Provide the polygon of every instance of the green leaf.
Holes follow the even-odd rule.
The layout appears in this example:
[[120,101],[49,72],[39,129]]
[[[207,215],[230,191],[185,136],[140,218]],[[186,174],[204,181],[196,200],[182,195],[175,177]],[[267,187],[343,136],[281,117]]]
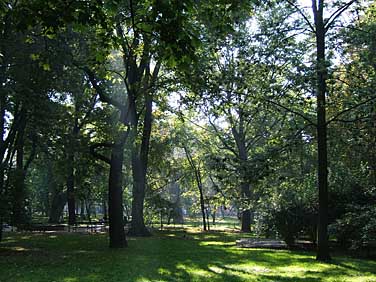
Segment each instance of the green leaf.
[[43,70],[46,71],[50,71],[51,69],[49,64],[47,63],[43,63],[42,66]]

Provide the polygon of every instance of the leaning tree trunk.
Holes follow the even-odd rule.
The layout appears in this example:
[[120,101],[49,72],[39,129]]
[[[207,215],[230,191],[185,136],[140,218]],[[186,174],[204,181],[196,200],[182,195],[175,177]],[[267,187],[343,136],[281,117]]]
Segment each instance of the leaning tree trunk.
[[112,151],[110,165],[109,185],[108,200],[109,231],[110,242],[109,244],[110,248],[123,248],[127,246],[127,243],[124,228],[123,207],[122,172],[123,162],[124,146],[124,142],[120,142],[112,147]]
[[200,169],[198,164],[197,167],[187,147],[183,146],[184,150],[189,163],[194,173],[195,177],[195,178],[199,192],[200,206],[202,216],[203,228],[204,231],[207,231],[207,226],[205,209],[204,196],[202,182],[201,174]]
[[328,237],[328,172],[327,149],[327,134],[326,111],[326,94],[327,88],[326,84],[327,74],[327,70],[325,52],[325,25],[323,17],[323,11],[324,5],[323,0],[319,0],[317,7],[316,0],[312,0],[315,25],[316,30],[315,34],[316,38],[316,65],[317,87],[317,137],[318,159],[318,180],[319,200],[318,223],[318,236],[317,255],[316,259],[322,261],[326,261],[330,260]]

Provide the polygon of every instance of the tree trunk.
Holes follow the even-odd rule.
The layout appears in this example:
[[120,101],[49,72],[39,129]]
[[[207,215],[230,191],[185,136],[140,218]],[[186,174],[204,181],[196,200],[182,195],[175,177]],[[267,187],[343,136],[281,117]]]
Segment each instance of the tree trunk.
[[[241,217],[241,232],[243,232],[247,233],[251,232],[250,225],[251,227],[251,213],[249,207],[245,208],[247,209],[243,209]],[[248,183],[245,183],[241,184],[241,190],[242,198],[245,199],[246,204],[248,204],[250,197],[250,186]]]
[[81,220],[85,220],[86,219],[85,212],[85,204],[83,199],[81,199],[80,202],[80,218]]
[[124,143],[120,141],[120,143],[114,145],[112,149],[111,159],[110,166],[109,183],[108,204],[109,226],[110,248],[123,248],[127,246],[127,243],[125,235],[123,214],[122,175]]
[[87,218],[90,224],[91,222],[91,205],[90,201],[86,201],[85,204],[85,208],[87,216]]
[[247,233],[251,231],[250,227],[251,223],[251,215],[249,207],[250,197],[251,199],[250,185],[247,179],[246,171],[244,167],[246,166],[248,159],[248,154],[246,146],[244,126],[244,122],[243,111],[239,108],[239,125],[237,129],[234,124],[232,127],[232,134],[235,140],[236,145],[238,150],[238,156],[241,164],[240,171],[240,176],[241,182],[240,187],[242,204],[243,208],[241,216],[241,231]]
[[76,206],[75,201],[74,180],[74,167],[73,163],[74,161],[74,157],[72,153],[69,153],[67,164],[68,166],[67,189],[67,193],[68,213],[68,224],[71,225],[75,225],[76,223],[76,212],[75,210]]
[[[207,231],[206,217],[205,210],[204,199],[202,185],[201,181],[196,179],[199,183],[198,182],[198,186],[200,197],[200,205],[203,223],[203,230],[206,231]],[[201,177],[197,178],[200,179],[200,178]]]
[[327,88],[326,84],[327,74],[327,70],[325,52],[325,29],[323,15],[323,11],[324,5],[323,0],[319,0],[317,7],[316,0],[312,0],[312,5],[314,16],[316,32],[316,45],[317,51],[316,55],[317,93],[317,137],[318,159],[318,184],[319,200],[318,223],[318,236],[317,255],[316,259],[322,261],[326,261],[330,260],[328,237],[328,172],[327,149],[327,134],[326,111],[326,94]]
[[200,207],[202,216],[203,228],[204,231],[207,231],[206,217],[204,200],[203,187],[202,188],[201,174],[200,170],[199,165],[197,167],[187,147],[183,146],[184,150],[189,163],[195,175],[195,178],[199,192],[200,203]]
[[1,214],[0,215],[0,243],[1,243],[3,236],[3,218]]
[[[134,149],[132,153],[132,164],[133,186],[132,216],[132,220],[131,227],[128,233],[134,236],[149,236],[151,235],[145,225],[144,220],[144,203],[146,184],[146,179],[148,160],[149,147],[152,123],[152,97],[147,91],[145,94],[145,112],[143,128],[142,140],[140,150],[138,156],[138,149],[136,145],[134,145]],[[136,135],[136,128],[135,133]]]
[[67,201],[66,194],[67,193],[59,192],[55,192],[53,196],[50,209],[49,220],[48,222],[51,223],[59,223],[61,222],[62,214],[63,216],[64,207]]
[[102,207],[103,215],[103,219],[106,223],[108,220],[107,205],[107,203],[105,199],[104,198]]
[[24,135],[26,124],[26,113],[24,109],[22,109],[20,115],[20,124],[15,143],[16,153],[16,168],[14,174],[14,180],[13,203],[13,208],[12,221],[15,226],[25,223],[26,219],[25,206],[26,191],[25,190],[25,182],[24,159]]
[[[173,222],[176,224],[183,224],[184,222],[183,211],[181,205],[180,195],[179,195],[175,203],[174,202],[173,211]],[[179,192],[180,194],[180,189],[179,188]]]
[[210,217],[209,213],[209,209],[206,209],[206,216],[207,230],[210,231],[210,222],[209,217]]
[[[0,242],[2,241],[3,233],[3,219],[6,213],[5,189],[4,184],[4,164],[3,162],[4,158],[4,154],[2,153],[0,157]],[[5,125],[5,102],[6,102],[4,90],[3,91],[0,87],[0,135],[1,133],[0,140],[0,152],[5,152],[5,150],[3,150],[4,143]],[[3,79],[0,79],[1,84]]]
[[[6,87],[3,87],[7,80],[7,75],[6,73],[8,68],[10,56],[9,57],[8,50],[10,45],[6,44],[1,44],[2,49],[0,49],[0,53],[2,54],[2,62],[0,65],[0,131],[0,241],[1,243],[3,233],[2,226],[4,220],[8,214],[8,209],[5,197],[6,193],[4,185],[5,170],[6,165],[5,162],[6,157],[5,156],[6,152],[9,148],[6,143],[5,128],[6,120],[7,96]],[[8,15],[2,15],[2,30],[0,33],[0,42],[7,42],[11,33],[12,35],[12,27],[11,23],[12,19],[9,12]]]
[[133,236],[149,236],[151,235],[145,225],[144,220],[143,208],[145,195],[146,176],[143,171],[144,171],[144,167],[139,157],[135,151],[132,157],[132,165],[133,185],[132,209],[131,214],[132,216],[131,227],[128,233]]
[[75,118],[74,125],[72,131],[71,141],[72,140],[71,144],[69,144],[68,153],[67,163],[68,167],[67,184],[67,192],[68,214],[68,224],[71,225],[75,225],[76,223],[76,213],[75,206],[76,208],[75,199],[75,184],[74,167],[75,159],[74,157],[75,153],[76,143],[75,145],[79,133],[78,118]]

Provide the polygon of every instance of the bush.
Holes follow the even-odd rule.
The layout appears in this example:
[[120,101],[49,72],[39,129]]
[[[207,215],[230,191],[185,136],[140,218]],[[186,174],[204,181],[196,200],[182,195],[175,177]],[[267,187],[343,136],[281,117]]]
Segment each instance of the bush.
[[291,192],[291,191],[280,196],[277,203],[276,201],[273,205],[264,205],[261,212],[256,215],[256,229],[259,235],[264,235],[269,237],[273,234],[276,234],[284,240],[288,246],[294,245],[296,239],[303,235],[307,236],[312,242],[316,242],[316,213],[314,208],[304,201],[298,198],[296,194]]
[[348,249],[355,250],[360,250],[374,245],[376,241],[376,207],[372,205],[367,206],[352,206],[352,211],[346,213],[339,219],[335,223],[330,226],[333,234],[337,240],[341,247]]

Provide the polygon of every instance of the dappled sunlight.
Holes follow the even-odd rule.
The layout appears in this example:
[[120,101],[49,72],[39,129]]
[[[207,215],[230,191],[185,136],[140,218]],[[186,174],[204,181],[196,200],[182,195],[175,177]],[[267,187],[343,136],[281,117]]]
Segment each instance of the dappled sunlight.
[[151,282],[151,280],[144,277],[140,277],[136,279],[135,282]]
[[225,271],[224,269],[214,265],[211,266],[210,264],[208,267],[209,270],[217,274],[221,274]]
[[225,269],[235,271],[252,274],[259,273],[264,273],[272,271],[268,268],[263,266],[254,265],[253,266],[251,261],[251,265],[247,264],[235,265],[224,265]]
[[234,246],[234,243],[229,242],[213,241],[203,241],[198,244],[201,246]]
[[[353,282],[375,282],[376,280],[376,278],[372,275],[360,275],[356,277],[352,277],[346,280],[346,281]],[[332,281],[337,281],[339,280],[333,279],[329,280]]]
[[173,273],[169,270],[165,268],[160,268],[159,267],[158,272],[160,275],[164,275],[168,276],[172,274]]
[[195,265],[188,265],[179,263],[176,267],[179,270],[183,270],[188,273],[191,277],[202,279],[201,281],[204,281],[204,279],[213,278],[213,273],[210,272]]
[[67,277],[63,279],[63,282],[78,282],[79,281],[77,277]]
[[177,235],[172,233],[168,234],[165,234],[165,236],[170,237],[177,237]]
[[13,247],[10,247],[9,250],[20,252],[30,251],[30,249],[22,247],[23,246],[17,246]]

